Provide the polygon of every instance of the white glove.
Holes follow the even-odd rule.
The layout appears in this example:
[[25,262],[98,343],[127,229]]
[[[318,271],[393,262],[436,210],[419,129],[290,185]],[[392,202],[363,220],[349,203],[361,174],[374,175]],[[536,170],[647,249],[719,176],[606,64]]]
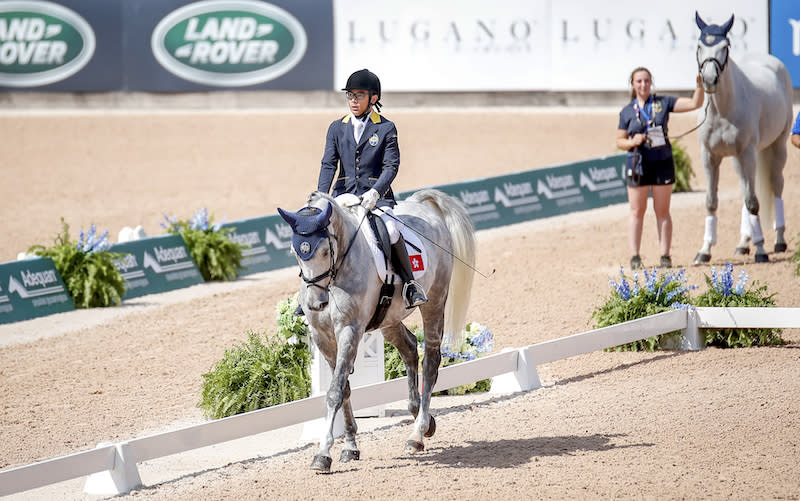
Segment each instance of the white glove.
[[361,206],[370,211],[376,206],[376,204],[380,197],[379,193],[375,189],[371,189],[362,195]]

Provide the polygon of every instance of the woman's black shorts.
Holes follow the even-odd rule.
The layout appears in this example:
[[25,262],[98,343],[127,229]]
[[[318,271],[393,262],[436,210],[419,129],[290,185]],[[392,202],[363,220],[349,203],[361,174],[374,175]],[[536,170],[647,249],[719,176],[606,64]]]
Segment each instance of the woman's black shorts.
[[674,184],[675,180],[675,167],[673,157],[656,161],[644,161],[642,166],[643,173],[641,176],[628,174],[629,170],[626,167],[626,182],[627,186],[632,187],[655,185],[667,185]]

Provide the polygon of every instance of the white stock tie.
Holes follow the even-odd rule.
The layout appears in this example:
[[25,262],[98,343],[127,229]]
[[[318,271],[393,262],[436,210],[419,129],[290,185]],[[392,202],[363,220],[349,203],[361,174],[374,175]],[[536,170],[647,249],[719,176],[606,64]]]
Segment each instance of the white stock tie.
[[363,132],[365,125],[361,120],[355,119],[354,124],[354,138],[356,143],[358,143]]

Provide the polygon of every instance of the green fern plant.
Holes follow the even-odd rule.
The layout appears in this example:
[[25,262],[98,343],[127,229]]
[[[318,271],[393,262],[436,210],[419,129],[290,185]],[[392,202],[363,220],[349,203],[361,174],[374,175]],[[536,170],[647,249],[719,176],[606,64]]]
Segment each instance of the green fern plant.
[[676,140],[671,143],[675,169],[675,181],[673,185],[673,192],[691,192],[692,188],[690,182],[690,178],[695,176],[691,163],[691,159],[683,146],[681,145],[679,140]]
[[277,305],[278,332],[273,336],[248,332],[248,340],[233,348],[225,350],[223,358],[217,362],[213,370],[202,375],[203,381],[199,406],[207,417],[216,419],[309,397],[311,390],[311,378],[310,373],[311,353],[305,341],[308,335],[308,328],[304,320],[293,316],[297,302],[292,298]]
[[235,280],[243,267],[241,263],[242,257],[242,251],[249,246],[234,241],[228,236],[236,230],[232,228],[222,228],[220,224],[213,224],[213,215],[209,216],[206,208],[197,210],[191,221],[180,221],[172,217],[164,216],[166,221],[161,223],[168,233],[181,235],[189,250],[201,274],[206,281],[215,280],[226,281]]
[[125,281],[114,262],[125,254],[107,251],[109,246],[107,230],[98,237],[94,223],[86,234],[81,230],[78,241],[71,241],[69,233],[69,225],[61,218],[62,230],[54,240],[54,245],[48,248],[41,245],[34,245],[29,249],[28,253],[52,259],[56,269],[61,276],[77,308],[104,307],[120,304],[125,291]]

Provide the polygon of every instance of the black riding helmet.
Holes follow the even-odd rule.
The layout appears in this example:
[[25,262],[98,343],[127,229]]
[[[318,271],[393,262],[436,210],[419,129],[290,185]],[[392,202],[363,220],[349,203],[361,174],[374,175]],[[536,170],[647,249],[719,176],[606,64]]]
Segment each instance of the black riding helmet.
[[346,85],[342,90],[345,91],[350,91],[354,89],[364,89],[369,91],[370,95],[374,94],[378,96],[378,100],[374,105],[377,110],[380,111],[381,85],[378,77],[367,69],[363,69],[352,73],[347,80]]

